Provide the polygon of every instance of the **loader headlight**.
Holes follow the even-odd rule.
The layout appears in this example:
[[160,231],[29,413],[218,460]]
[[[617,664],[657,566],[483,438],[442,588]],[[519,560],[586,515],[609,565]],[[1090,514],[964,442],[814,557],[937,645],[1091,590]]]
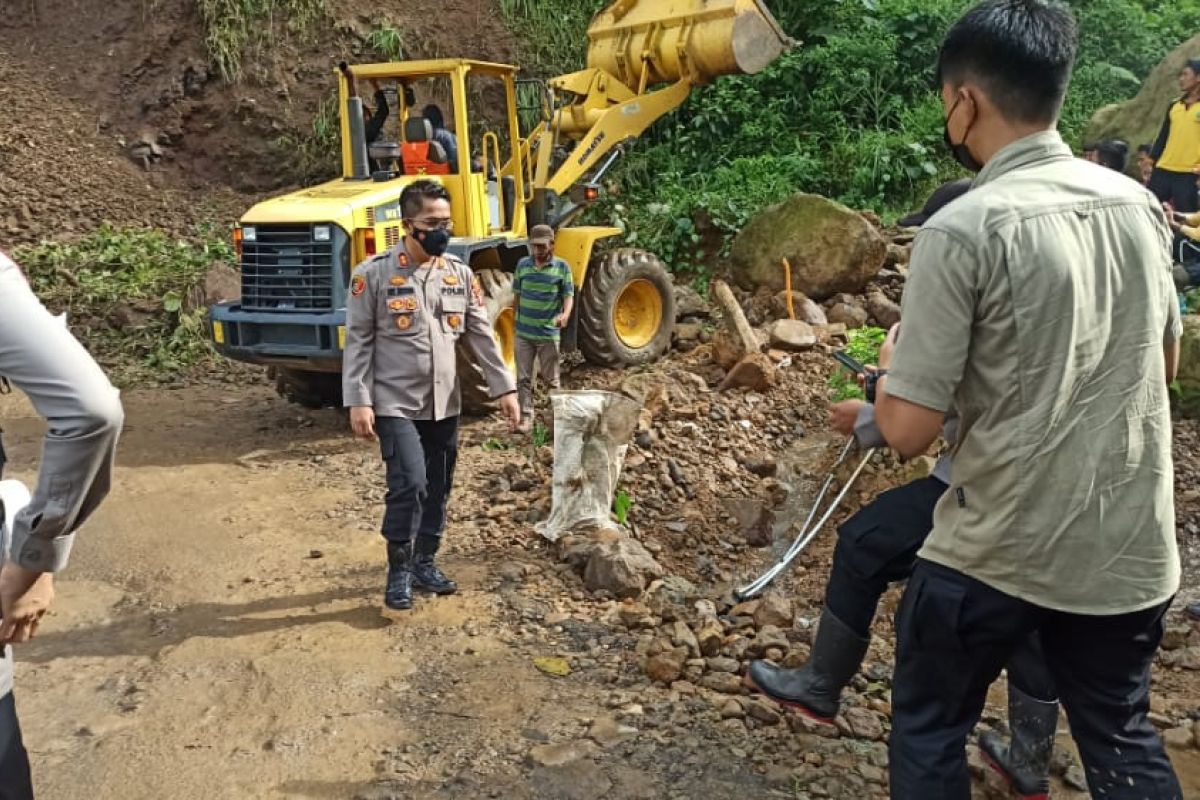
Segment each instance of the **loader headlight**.
[[242,229],[242,237],[244,242],[252,243],[256,241],[257,232],[255,226],[244,226]]
[[329,225],[318,225],[313,228],[313,239],[317,242],[327,242],[331,240],[331,229]]

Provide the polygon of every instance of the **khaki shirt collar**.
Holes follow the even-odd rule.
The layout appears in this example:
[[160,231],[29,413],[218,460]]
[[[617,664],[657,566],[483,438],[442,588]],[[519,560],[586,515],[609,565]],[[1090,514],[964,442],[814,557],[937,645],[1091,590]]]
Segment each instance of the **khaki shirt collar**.
[[1001,149],[984,167],[972,183],[972,188],[977,188],[999,178],[1009,172],[1047,162],[1073,158],[1070,148],[1065,144],[1057,131],[1051,130],[1030,135],[1013,142]]

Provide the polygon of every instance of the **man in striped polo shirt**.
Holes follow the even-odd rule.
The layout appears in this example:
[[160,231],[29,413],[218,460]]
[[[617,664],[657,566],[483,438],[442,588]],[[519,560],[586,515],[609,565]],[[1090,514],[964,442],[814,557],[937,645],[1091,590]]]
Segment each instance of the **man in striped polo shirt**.
[[518,396],[523,416],[518,431],[528,433],[532,428],[534,410],[533,397],[534,364],[537,360],[542,383],[556,389],[560,386],[559,369],[560,356],[559,347],[560,330],[569,322],[574,296],[574,283],[569,264],[553,255],[554,231],[549,225],[535,225],[531,231],[530,242],[533,255],[518,262],[513,286],[516,315],[516,357],[518,372]]

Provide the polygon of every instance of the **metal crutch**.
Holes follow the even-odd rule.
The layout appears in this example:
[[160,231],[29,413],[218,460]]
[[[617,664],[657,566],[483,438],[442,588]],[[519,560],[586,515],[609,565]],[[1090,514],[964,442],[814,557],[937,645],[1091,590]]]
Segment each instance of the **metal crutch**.
[[834,478],[834,474],[846,456],[853,442],[852,438],[847,444],[826,480],[798,536],[779,561],[754,581],[733,591],[734,597],[740,602],[757,596],[802,552],[831,517],[875,452],[875,448],[868,449],[859,464],[817,523],[810,528],[809,525]]

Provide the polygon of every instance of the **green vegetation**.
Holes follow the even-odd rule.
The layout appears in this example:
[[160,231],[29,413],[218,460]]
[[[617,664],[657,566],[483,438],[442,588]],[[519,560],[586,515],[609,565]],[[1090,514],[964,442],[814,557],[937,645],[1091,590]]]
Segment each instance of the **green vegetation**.
[[302,185],[310,185],[333,178],[339,174],[341,153],[340,146],[340,124],[336,91],[332,91],[321,100],[308,132],[302,135],[292,132],[284,133],[275,142],[280,155],[280,163],[290,168],[292,180]]
[[633,505],[633,500],[627,491],[622,488],[617,491],[613,504],[613,512],[619,525],[626,525],[629,513]]
[[390,24],[382,23],[372,30],[367,38],[368,45],[377,52],[387,61],[404,61],[404,41],[403,32],[398,28]]
[[[609,177],[619,194],[593,209],[596,219],[610,218],[627,230],[630,241],[660,254],[675,270],[704,276],[726,254],[732,237],[750,215],[796,191],[816,192],[891,217],[920,205],[936,183],[962,174],[943,149],[943,110],[934,86],[933,68],[941,38],[970,0],[765,0],[787,32],[804,43],[756,76],[730,76],[694,93],[682,109],[653,126]],[[1084,126],[1097,107],[1132,97],[1144,77],[1172,49],[1195,32],[1200,0],[1071,0],[1081,28],[1081,52],[1061,127],[1068,140],[1077,146]],[[501,0],[502,11],[526,44],[522,66],[544,78],[583,67],[587,22],[604,0]]]
[[305,34],[326,14],[325,0],[196,0],[198,10],[204,22],[209,57],[226,81],[235,81],[241,78],[242,58],[245,48],[252,43],[270,42],[278,26],[291,33]]
[[49,242],[18,248],[13,255],[25,271],[35,292],[50,308],[66,312],[72,329],[86,329],[88,344],[102,361],[117,366],[121,378],[179,372],[211,354],[203,324],[205,309],[190,301],[209,266],[216,261],[234,264],[232,246],[209,230],[199,230],[193,239],[176,239],[154,229],[116,229],[105,225],[78,242]]
[[600,0],[499,0],[500,10],[508,24],[524,41],[522,65],[542,78],[573,72],[583,68],[586,54],[586,29],[593,15],[607,3]]
[[[887,333],[884,329],[875,327],[863,327],[848,331],[848,345],[843,349],[845,353],[864,365],[878,365],[879,352]],[[842,365],[830,377],[828,383],[832,401],[837,402],[848,399],[864,399],[864,393],[858,384],[856,376]]]
[[531,438],[530,440],[532,448],[537,449],[552,443],[552,433],[549,427],[539,421],[534,423],[531,433]]

